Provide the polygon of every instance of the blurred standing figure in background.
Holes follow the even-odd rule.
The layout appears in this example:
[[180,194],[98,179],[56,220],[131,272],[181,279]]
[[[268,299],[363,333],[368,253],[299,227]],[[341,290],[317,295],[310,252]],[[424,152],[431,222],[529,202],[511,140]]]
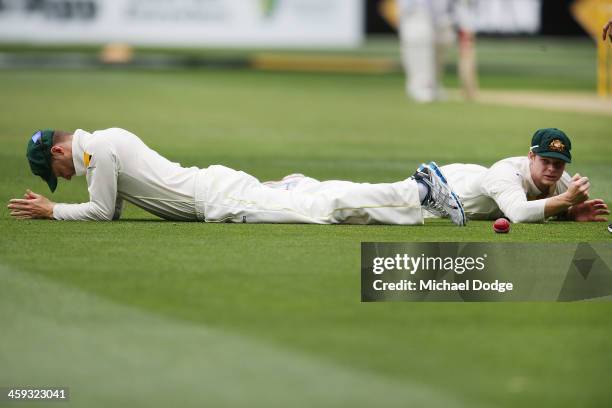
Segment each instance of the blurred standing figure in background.
[[474,0],[398,0],[399,6],[399,31],[400,35],[402,60],[406,76],[406,91],[409,97],[418,102],[426,103],[444,99],[444,91],[441,83],[447,49],[455,42],[456,35],[454,30],[458,29],[459,37],[459,74],[466,99],[472,99],[475,95],[477,88],[476,64],[474,46],[474,23],[475,17]]

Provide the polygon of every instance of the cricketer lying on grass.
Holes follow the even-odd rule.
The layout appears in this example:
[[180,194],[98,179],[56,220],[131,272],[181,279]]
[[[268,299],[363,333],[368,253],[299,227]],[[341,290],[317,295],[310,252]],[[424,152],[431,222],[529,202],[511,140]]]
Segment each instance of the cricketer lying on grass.
[[90,133],[80,129],[72,133],[49,130],[37,131],[28,143],[27,156],[33,173],[41,176],[54,192],[58,176],[70,180],[73,175],[86,175],[90,201],[82,204],[56,204],[37,194],[28,191],[24,199],[11,200],[9,207],[13,216],[23,218],[49,218],[61,220],[111,220],[119,218],[123,201],[128,201],[164,219],[175,220],[217,222],[281,223],[306,223],[395,224],[410,225],[423,223],[423,207],[441,216],[448,216],[457,225],[465,225],[465,218],[459,199],[451,192],[435,164],[422,169],[419,180],[412,178],[393,183],[372,184],[343,181],[319,181],[299,175],[289,176],[279,182],[262,183],[253,176],[219,165],[213,165],[203,169],[195,167],[185,168],[166,159],[148,147],[135,135],[123,129],[113,128]]
[[465,225],[465,218],[490,219],[506,216],[513,222],[541,222],[552,216],[579,221],[604,221],[609,211],[603,200],[589,200],[589,178],[576,175],[572,178],[564,171],[566,163],[571,162],[571,143],[566,134],[556,128],[540,129],[534,134],[528,156],[501,160],[489,169],[474,164],[454,164],[438,168],[435,163],[423,164],[411,178],[394,183],[369,184],[344,181],[321,181],[299,174],[289,175],[280,181],[262,183],[248,174],[218,165],[202,169],[195,167],[185,168],[164,158],[144,144],[137,136],[123,129],[113,128],[91,133],[81,130],[71,133],[49,130],[35,132],[28,144],[27,156],[33,173],[42,177],[54,192],[58,176],[69,180],[74,175],[86,175],[91,201],[80,204],[57,204],[28,190],[24,198],[10,200],[11,215],[18,218],[45,218],[63,220],[118,220],[124,199],[164,219],[214,222],[395,224],[412,225],[423,223],[424,213],[449,217],[456,225]]
[[563,131],[555,128],[537,129],[532,138],[528,156],[507,158],[499,161],[489,168],[473,164],[452,164],[441,167],[451,188],[459,195],[468,219],[494,219],[505,217],[515,223],[541,222],[554,216],[560,219],[579,221],[605,221],[605,216],[610,213],[607,206],[602,199],[589,200],[590,179],[576,174],[572,177],[565,171],[566,164],[571,162],[571,141]]
[[[555,128],[546,128],[537,130],[532,138],[530,149],[527,156],[507,158],[499,161],[489,168],[474,164],[451,164],[439,168],[451,189],[460,199],[465,214],[468,219],[492,220],[502,217],[506,217],[516,223],[542,222],[551,217],[567,220],[582,221],[605,221],[604,216],[610,213],[607,206],[602,199],[588,200],[590,183],[587,177],[583,177],[578,174],[572,177],[565,171],[566,163],[571,163],[571,141],[563,131]],[[291,181],[294,189],[317,181],[300,175]],[[412,177],[419,181],[421,173],[418,172]],[[422,165],[419,170],[425,169],[428,165]],[[429,166],[438,167],[432,162]],[[426,214],[430,208],[425,207]]]

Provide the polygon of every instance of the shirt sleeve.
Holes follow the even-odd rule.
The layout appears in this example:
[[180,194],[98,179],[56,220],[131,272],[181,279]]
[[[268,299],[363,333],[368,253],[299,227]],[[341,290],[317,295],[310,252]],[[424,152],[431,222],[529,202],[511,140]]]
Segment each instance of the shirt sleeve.
[[485,193],[495,201],[502,212],[507,217],[514,223],[526,223],[543,222],[545,219],[545,203],[546,199],[528,201],[526,193],[523,187],[523,183],[522,176],[510,165],[505,164],[494,166],[488,170],[483,180],[483,188]]
[[91,157],[86,173],[89,194],[90,198],[89,202],[78,204],[55,204],[53,211],[53,217],[58,220],[76,220],[109,221],[113,220],[116,213],[117,197],[117,186],[118,166],[116,157],[112,151],[111,146],[107,143],[99,143],[91,148]]

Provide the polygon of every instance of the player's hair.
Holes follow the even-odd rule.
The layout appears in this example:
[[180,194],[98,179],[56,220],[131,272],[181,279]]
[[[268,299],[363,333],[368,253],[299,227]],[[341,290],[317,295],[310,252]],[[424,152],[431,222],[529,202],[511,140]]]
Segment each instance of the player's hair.
[[69,140],[72,135],[72,133],[60,130],[55,130],[53,136],[53,145],[57,144],[62,143]]

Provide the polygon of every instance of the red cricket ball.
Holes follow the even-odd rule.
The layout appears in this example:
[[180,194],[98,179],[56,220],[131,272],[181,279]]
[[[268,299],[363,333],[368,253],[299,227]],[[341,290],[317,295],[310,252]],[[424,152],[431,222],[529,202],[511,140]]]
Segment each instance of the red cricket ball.
[[499,218],[494,222],[493,226],[493,230],[497,233],[508,233],[510,230],[510,223],[507,219],[503,218]]

